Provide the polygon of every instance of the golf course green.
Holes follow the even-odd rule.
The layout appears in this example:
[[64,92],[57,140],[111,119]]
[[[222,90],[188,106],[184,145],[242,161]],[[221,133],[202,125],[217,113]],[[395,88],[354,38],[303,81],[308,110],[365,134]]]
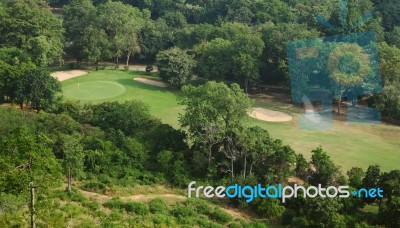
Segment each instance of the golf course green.
[[[300,152],[309,158],[313,149],[320,146],[329,154],[335,163],[341,166],[344,171],[356,166],[365,169],[370,165],[379,164],[383,171],[398,169],[400,165],[400,127],[383,123],[378,125],[347,125],[345,121],[333,120],[333,129],[328,131],[307,131],[299,130],[297,125],[298,115],[302,111],[295,107],[268,99],[262,99],[255,102],[256,106],[289,113],[295,117],[291,122],[267,122],[249,118],[251,125],[256,125],[268,130],[274,138],[282,139],[284,143],[290,145],[295,151]],[[105,70],[101,71],[91,71],[86,75],[70,79],[62,82],[65,100],[79,100],[83,102],[125,101],[135,99],[140,100],[149,106],[151,114],[159,118],[165,123],[178,127],[178,117],[183,108],[177,105],[176,98],[178,91],[166,88],[161,88],[133,80],[134,77],[148,77],[147,73],[141,72],[114,70]]]

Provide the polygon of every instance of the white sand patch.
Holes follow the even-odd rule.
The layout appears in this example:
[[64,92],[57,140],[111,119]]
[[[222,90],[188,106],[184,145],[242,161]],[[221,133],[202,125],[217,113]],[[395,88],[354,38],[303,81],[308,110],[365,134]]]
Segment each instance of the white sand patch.
[[51,76],[52,76],[60,80],[61,81],[67,80],[72,78],[77,77],[88,74],[88,72],[81,70],[70,70],[68,71],[60,71],[52,73]]
[[286,114],[282,112],[274,111],[262,108],[253,108],[252,112],[249,115],[253,118],[254,118],[265,121],[272,122],[285,122],[290,121],[294,118],[290,115]]
[[150,79],[148,78],[144,78],[136,77],[138,78],[134,78],[134,80],[142,83],[158,87],[164,88],[169,87],[169,84],[168,84],[164,82],[159,81]]

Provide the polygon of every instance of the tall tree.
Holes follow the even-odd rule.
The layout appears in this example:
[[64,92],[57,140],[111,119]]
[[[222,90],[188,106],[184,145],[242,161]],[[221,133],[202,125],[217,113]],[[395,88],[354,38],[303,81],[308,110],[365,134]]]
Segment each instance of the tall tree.
[[138,41],[137,37],[140,30],[143,25],[145,17],[140,10],[129,5],[124,4],[120,2],[114,2],[110,1],[99,5],[97,9],[97,17],[100,27],[104,30],[107,35],[110,45],[112,55],[116,60],[117,65],[118,61],[124,51],[127,55],[127,66],[128,64],[129,58],[132,53],[139,52],[139,48]]
[[[179,98],[179,104],[186,106],[184,114],[180,116],[179,121],[182,127],[186,128],[188,132],[189,141],[200,143],[208,149],[204,150],[210,162],[213,158],[212,149],[213,145],[220,141],[222,142],[224,155],[230,160],[229,171],[233,178],[234,172],[233,163],[238,159],[237,155],[242,152],[238,149],[237,136],[237,132],[241,130],[245,124],[247,115],[252,103],[250,99],[240,88],[238,84],[233,84],[229,87],[223,83],[219,83],[212,81],[203,85],[196,87],[190,85],[182,87],[182,94]],[[215,136],[210,138],[211,133]]]
[[66,32],[65,34],[66,42],[65,47],[68,54],[72,55],[76,59],[77,63],[78,68],[81,62],[86,57],[84,53],[85,46],[87,45],[82,38],[86,27],[93,23],[93,18],[96,13],[96,9],[93,5],[92,0],[71,0],[68,4],[63,7],[63,14],[64,18],[63,22],[63,26]]
[[340,175],[340,171],[338,167],[334,164],[330,158],[326,153],[321,147],[318,147],[318,148],[312,151],[311,164],[313,166],[312,169],[310,183],[314,185],[316,185],[320,184],[324,186],[330,185],[334,184],[338,182],[338,175]]
[[79,135],[76,134],[71,136],[67,135],[63,135],[61,138],[62,144],[61,149],[64,155],[63,162],[64,169],[68,180],[68,184],[67,188],[70,193],[72,190],[72,181],[73,177],[77,176],[78,177],[83,175],[84,163],[84,156],[83,149],[79,141]]
[[33,1],[25,0],[19,1],[3,1],[0,7],[0,29],[1,33],[0,42],[1,46],[15,47],[27,51],[32,58],[32,61],[37,65],[44,67],[56,61],[60,62],[62,61],[61,57],[63,48],[62,38],[63,36],[62,21],[53,15],[47,6],[46,2],[37,0]]
[[192,56],[188,55],[187,52],[178,48],[174,48],[159,52],[156,58],[158,70],[159,70],[161,79],[169,83],[174,86],[180,87],[190,81],[192,77],[192,70],[195,63]]

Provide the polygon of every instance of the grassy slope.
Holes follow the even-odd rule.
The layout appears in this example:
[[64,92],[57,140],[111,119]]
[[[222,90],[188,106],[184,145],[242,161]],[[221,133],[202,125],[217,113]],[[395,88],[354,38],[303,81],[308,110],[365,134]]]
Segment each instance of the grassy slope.
[[[268,108],[275,110],[295,113],[294,121],[283,123],[271,123],[250,119],[250,124],[260,126],[268,130],[273,137],[282,139],[284,143],[288,144],[293,147],[296,151],[302,153],[309,159],[311,150],[320,145],[325,149],[332,158],[336,164],[340,165],[345,171],[354,166],[366,168],[371,164],[380,164],[383,170],[399,169],[400,159],[400,127],[382,124],[383,125],[370,125],[348,126],[342,121],[334,121],[333,130],[327,131],[300,131],[297,127],[297,115],[301,111],[293,106],[266,99],[256,101],[256,106]],[[121,84],[125,88],[125,92],[113,98],[92,100],[92,102],[101,102],[107,100],[123,101],[134,99],[138,99],[149,105],[151,113],[159,118],[164,122],[176,127],[178,126],[178,113],[182,111],[182,107],[179,107],[176,102],[176,91],[165,89],[143,84],[132,80],[133,77],[142,76],[148,76],[144,73],[109,70],[92,72],[89,75],[76,78],[63,82],[63,87],[66,91],[66,99],[76,99],[72,96],[68,98],[68,94],[74,94],[76,97],[76,91],[72,88],[77,87],[77,83],[84,84],[85,82],[98,81],[109,81]],[[84,97],[104,96],[105,91],[92,86],[91,95]]]
[[[136,195],[132,195],[124,197],[112,196],[76,189],[70,195],[61,190],[55,190],[49,195],[53,203],[52,210],[43,218],[37,221],[52,227],[126,227],[130,226],[137,227],[175,227],[179,226],[192,227],[198,226],[203,227],[226,227],[230,225],[237,227],[245,227],[263,224],[268,221],[259,219],[255,216],[246,213],[230,207],[222,206],[208,200],[200,199],[189,199],[180,195],[160,193],[156,195],[144,195],[148,197],[141,198]],[[158,200],[158,206],[151,206],[153,200]]]
[[[138,73],[133,71],[107,70],[102,71],[91,71],[88,75],[71,79],[63,82],[63,88],[66,99],[77,100],[78,82],[80,87],[87,82],[100,81],[106,81],[115,82],[122,85],[125,89],[123,93],[117,96],[109,98],[90,100],[94,103],[108,101],[125,101],[135,99],[141,100],[149,106],[151,114],[159,118],[164,122],[176,127],[178,124],[178,113],[182,111],[182,107],[177,106],[176,96],[176,92],[166,89],[144,84],[133,80],[134,77],[145,76],[149,76],[145,73]],[[87,102],[87,98],[96,97],[94,96],[105,97],[104,93],[110,92],[105,89],[96,89],[96,87],[91,87],[90,96],[85,96],[80,99],[83,102]],[[111,86],[116,95],[120,92],[115,86]]]

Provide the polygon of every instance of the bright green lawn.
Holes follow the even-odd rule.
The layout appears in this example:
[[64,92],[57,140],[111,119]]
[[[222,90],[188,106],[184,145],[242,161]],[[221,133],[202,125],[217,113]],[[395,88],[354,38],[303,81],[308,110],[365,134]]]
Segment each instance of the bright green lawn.
[[[283,123],[272,123],[260,121],[253,119],[249,120],[251,124],[260,126],[268,130],[273,137],[282,139],[284,143],[288,144],[298,152],[302,153],[309,159],[311,150],[320,145],[324,148],[335,162],[345,170],[355,166],[366,168],[371,164],[380,164],[383,170],[400,169],[400,127],[385,124],[377,125],[367,125],[349,126],[343,121],[334,120],[333,130],[327,131],[302,131],[297,128],[297,116],[300,110],[295,107],[266,99],[255,102],[257,106],[290,113],[294,113],[294,121]],[[178,106],[176,100],[176,91],[143,84],[132,80],[133,77],[142,76],[148,76],[144,73],[141,73],[112,70],[97,71],[93,71],[88,75],[68,80],[63,82],[64,95],[66,99],[97,102],[109,100],[116,101],[122,101],[134,99],[138,99],[149,105],[151,113],[166,123],[170,124],[175,127],[178,127],[178,113],[182,111],[182,107]]]
[[133,80],[134,77],[149,76],[145,73],[131,71],[113,70],[103,70],[101,71],[92,71],[87,75],[75,78],[62,82],[64,97],[70,100],[79,100],[83,102],[92,101],[90,102],[96,103],[106,101],[125,101],[135,99],[141,100],[149,106],[151,114],[159,118],[164,122],[178,127],[178,113],[183,109],[177,105],[177,104],[175,91],[148,85]]

